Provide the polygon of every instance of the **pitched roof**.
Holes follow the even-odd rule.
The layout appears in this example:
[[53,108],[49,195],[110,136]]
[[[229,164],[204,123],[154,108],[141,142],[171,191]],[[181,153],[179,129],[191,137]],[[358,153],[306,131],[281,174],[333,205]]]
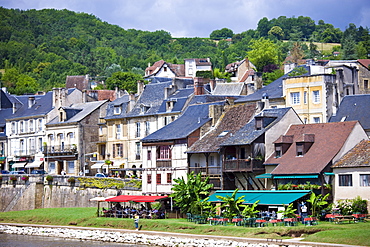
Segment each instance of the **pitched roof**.
[[370,59],[358,59],[357,61],[365,67],[369,69],[370,63]]
[[144,77],[148,77],[153,76],[166,64],[175,75],[180,77],[185,75],[185,68],[184,64],[174,64],[168,63],[163,60],[161,60],[156,62],[151,66],[147,67],[145,70],[145,74],[148,74]]
[[345,96],[342,100],[340,104],[339,108],[335,116],[332,116],[329,120],[329,122],[352,121],[359,121],[362,126],[365,130],[370,130],[370,116],[369,112],[370,106],[370,94],[365,95],[355,95]]
[[362,141],[349,151],[332,166],[332,168],[337,168],[358,167],[370,167],[370,140],[362,140]]
[[246,104],[242,105],[235,105],[225,110],[225,113],[221,117],[214,129],[213,129],[200,139],[193,144],[187,151],[189,153],[214,152],[218,152],[220,148],[220,144],[225,140],[231,136],[238,130],[248,122],[253,116],[256,108],[255,104]]
[[243,83],[217,83],[215,88],[213,92],[211,93],[214,95],[241,95],[245,86],[245,84]]
[[[106,115],[104,119],[117,119],[125,117],[127,114],[127,107],[129,106],[130,96],[128,95],[123,95],[123,96],[107,104]],[[120,112],[119,114],[115,114],[114,109],[116,107],[120,107]]]
[[[290,72],[289,72],[268,85],[258,90],[254,93],[236,100],[235,102],[243,102],[258,101],[262,99],[263,95],[267,95],[270,99],[275,99],[282,98],[283,96],[283,87],[282,83],[284,78],[287,78]],[[310,67],[305,65],[301,65],[297,67],[303,67],[308,71],[305,75],[310,75],[311,73]]]
[[[273,154],[264,164],[277,164],[278,166],[270,173],[274,175],[297,174],[318,174],[324,170],[332,161],[332,160],[339,152],[355,126],[359,122],[353,121],[349,122],[342,122],[328,123],[310,124],[292,125],[285,134],[285,136],[293,136],[293,141],[287,152],[277,159]],[[303,136],[309,134],[314,136],[314,142],[308,151],[302,156],[297,157],[296,142],[301,142]]]
[[89,80],[88,76],[80,75],[76,75],[78,76],[67,76],[66,79],[66,88],[77,88],[82,91],[86,89],[89,89]]
[[[255,140],[280,121],[280,119],[292,108],[275,108],[271,109],[266,109],[254,117],[251,121],[246,124],[232,136],[230,137],[221,144],[223,146],[227,146],[240,145],[251,144]],[[256,117],[264,117],[264,127],[258,130],[256,128]]]
[[183,114],[179,118],[167,125],[144,138],[141,141],[145,143],[152,142],[164,141],[181,139],[185,138],[198,129],[206,123],[212,119],[209,116],[209,106],[213,104],[223,104],[223,102],[217,102],[219,103],[199,104],[189,106]]

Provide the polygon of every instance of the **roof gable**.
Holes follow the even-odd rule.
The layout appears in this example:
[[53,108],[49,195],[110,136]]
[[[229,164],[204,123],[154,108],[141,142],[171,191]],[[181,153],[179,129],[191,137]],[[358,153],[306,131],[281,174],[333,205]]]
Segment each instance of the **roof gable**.
[[[284,135],[293,137],[292,143],[284,155],[278,158],[272,156],[263,164],[276,164],[278,165],[271,174],[275,175],[284,174],[317,174],[323,171],[331,162],[341,149],[358,122],[353,121],[349,122],[324,123],[316,124],[310,124],[292,125]],[[296,142],[302,142],[302,137],[307,134],[315,136],[314,141],[308,151],[302,156],[297,156],[297,149]]]

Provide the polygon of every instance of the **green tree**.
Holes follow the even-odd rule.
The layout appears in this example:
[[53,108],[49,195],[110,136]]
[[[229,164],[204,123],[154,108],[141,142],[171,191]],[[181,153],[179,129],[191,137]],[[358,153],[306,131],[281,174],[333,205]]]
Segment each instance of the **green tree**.
[[342,44],[342,58],[346,60],[356,59],[356,46],[355,39],[352,37],[354,36],[349,36],[345,38]]
[[313,216],[318,216],[320,211],[328,202],[326,201],[330,194],[329,193],[324,196],[322,194],[316,195],[316,194],[312,192],[309,199],[307,200],[306,201],[310,203],[311,207],[311,211]]
[[255,208],[258,206],[259,200],[258,200],[251,205],[245,205],[243,212],[242,210],[242,215],[245,217],[249,218],[253,218],[256,217],[256,216],[260,211]]
[[277,26],[274,26],[269,30],[268,35],[272,36],[278,39],[279,40],[280,40],[284,37],[284,33],[281,27]]
[[296,215],[295,211],[298,210],[293,208],[293,203],[288,204],[290,205],[285,205],[284,203],[283,207],[284,205],[284,210],[281,210],[276,213],[282,213],[284,218],[296,218]]
[[180,178],[174,179],[175,184],[172,189],[174,192],[170,196],[175,201],[175,205],[179,207],[183,213],[187,213],[198,214],[203,212],[204,208],[210,207],[207,201],[208,196],[210,192],[209,191],[213,186],[213,184],[209,184],[209,177],[202,179],[201,173],[196,174],[192,172],[187,174],[187,178],[182,177]]
[[238,197],[236,197],[238,190],[237,188],[231,195],[221,196],[216,196],[217,198],[222,200],[222,205],[220,206],[223,211],[223,216],[227,218],[231,221],[233,217],[243,214],[241,212],[241,208],[246,206],[241,204],[246,200],[242,199],[244,198],[244,196]]
[[21,74],[18,79],[16,83],[16,87],[14,88],[9,88],[9,92],[12,93],[16,93],[14,94],[20,95],[28,93],[36,93],[39,88],[39,86],[35,79],[27,75]]
[[137,81],[141,80],[144,78],[142,76],[135,74],[131,72],[124,72],[120,71],[112,74],[112,76],[107,79],[106,84],[108,89],[114,90],[116,87],[120,89],[125,90],[130,93],[132,93],[136,92],[137,88]]
[[214,30],[210,35],[210,39],[218,40],[223,39],[232,38],[234,34],[233,31],[227,28],[223,28],[219,30]]
[[251,43],[249,47],[251,50],[247,53],[248,55],[249,60],[255,65],[258,71],[262,71],[264,66],[268,65],[269,64],[278,64],[278,48],[273,42],[269,40],[264,38],[261,38],[257,40],[251,40]]
[[303,51],[299,42],[294,42],[293,45],[292,49],[290,50],[291,58],[291,62],[296,63],[304,57],[304,55]]
[[284,71],[281,69],[277,69],[269,73],[263,73],[263,79],[264,85],[267,85],[276,80],[284,75]]
[[298,76],[306,74],[308,72],[304,67],[299,66],[297,67],[296,67],[287,75],[291,77],[295,76]]

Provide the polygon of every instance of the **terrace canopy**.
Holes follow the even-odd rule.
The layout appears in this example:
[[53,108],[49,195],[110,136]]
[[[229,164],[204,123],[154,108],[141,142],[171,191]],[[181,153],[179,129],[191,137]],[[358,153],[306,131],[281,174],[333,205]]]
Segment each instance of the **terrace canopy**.
[[118,196],[106,199],[105,201],[110,202],[131,202],[129,201],[138,202],[155,202],[162,199],[168,198],[168,196],[153,196],[135,195],[122,195]]
[[[244,196],[244,200],[243,204],[252,204],[259,200],[259,205],[287,205],[297,200],[310,193],[310,190],[262,190],[264,191],[258,190],[239,190],[236,195],[236,198]],[[216,196],[223,196],[221,197],[231,196],[234,191],[232,190],[218,190],[213,194],[209,197],[208,201],[213,202],[221,202],[223,201]]]

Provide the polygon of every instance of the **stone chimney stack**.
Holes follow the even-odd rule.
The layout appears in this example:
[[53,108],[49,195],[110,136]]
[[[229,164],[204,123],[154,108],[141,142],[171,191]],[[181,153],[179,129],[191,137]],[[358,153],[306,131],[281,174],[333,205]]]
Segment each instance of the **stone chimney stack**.
[[204,93],[204,82],[203,78],[197,77],[195,77],[194,80],[194,95],[203,95]]
[[131,93],[129,96],[129,102],[127,110],[127,112],[130,112],[134,107],[136,102],[136,98],[134,93]]
[[138,82],[137,80],[137,94],[140,95],[141,95],[144,89],[144,82],[139,80]]

